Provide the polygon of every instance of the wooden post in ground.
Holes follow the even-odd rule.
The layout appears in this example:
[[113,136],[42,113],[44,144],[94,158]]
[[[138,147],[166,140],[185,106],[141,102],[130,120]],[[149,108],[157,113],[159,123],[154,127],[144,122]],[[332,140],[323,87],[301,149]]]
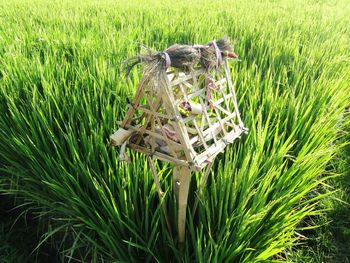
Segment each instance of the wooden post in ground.
[[190,181],[191,179],[191,172],[189,168],[185,166],[175,166],[174,169],[173,174],[175,179],[174,182],[176,183],[175,188],[178,188],[177,196],[178,206],[178,224],[179,244],[184,243],[185,239],[186,214],[188,197]]

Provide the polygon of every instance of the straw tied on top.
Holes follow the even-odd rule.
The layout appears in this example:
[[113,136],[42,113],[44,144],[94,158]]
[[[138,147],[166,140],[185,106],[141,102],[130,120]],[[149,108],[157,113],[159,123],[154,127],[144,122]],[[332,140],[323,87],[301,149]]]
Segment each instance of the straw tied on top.
[[217,41],[213,40],[207,44],[187,45],[183,45],[175,44],[166,49],[164,52],[151,52],[130,58],[127,62],[132,62],[127,69],[127,74],[136,64],[144,62],[151,64],[152,63],[159,63],[162,68],[166,69],[170,66],[186,71],[191,70],[199,61],[203,68],[209,70],[213,68],[218,68],[222,63],[224,58],[229,58],[234,59],[238,57],[233,51],[233,49],[229,39],[225,37]]
[[[126,61],[127,66],[126,69],[127,76],[129,76],[130,72],[135,65],[142,63],[146,65],[143,77],[155,80],[152,87],[154,87],[156,91],[162,82],[160,78],[162,77],[166,77],[165,72],[170,66],[184,72],[188,72],[192,71],[199,66],[209,72],[210,70],[219,68],[223,63],[225,59],[235,59],[239,57],[233,52],[233,48],[230,41],[227,37],[225,37],[218,40],[213,40],[207,44],[187,45],[174,44],[162,52],[156,52],[148,49],[147,52],[131,58]],[[210,80],[208,82],[208,86],[212,85]]]

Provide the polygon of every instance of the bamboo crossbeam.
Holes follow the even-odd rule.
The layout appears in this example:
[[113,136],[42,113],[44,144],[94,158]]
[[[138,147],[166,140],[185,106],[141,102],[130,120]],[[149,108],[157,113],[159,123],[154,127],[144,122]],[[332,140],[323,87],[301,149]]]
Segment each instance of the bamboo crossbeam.
[[197,86],[194,84],[196,83],[192,84],[191,84],[187,81],[183,81],[182,84],[189,88],[191,91],[191,93],[195,92],[199,90]]
[[226,101],[230,99],[233,95],[230,93],[226,95],[222,95],[224,96],[216,101],[214,101],[213,105],[214,107],[218,105],[219,105],[226,100]]
[[126,126],[124,125],[130,124],[132,118],[136,110],[136,108],[139,104],[143,94],[145,86],[144,88],[144,86],[148,80],[149,79],[143,78],[139,84],[137,89],[133,103],[133,105],[130,105],[130,106],[122,123],[121,126],[123,128]]
[[174,118],[173,117],[168,115],[163,114],[158,112],[155,112],[151,110],[146,108],[147,107],[141,106],[137,109],[144,112],[148,114],[155,115],[156,115],[160,118],[166,119],[170,120]]
[[[219,127],[220,127],[220,124],[218,123],[213,124],[210,128],[209,128],[203,131],[203,135],[205,136],[214,131]],[[236,115],[237,114],[233,113],[232,114],[228,116],[223,119],[222,118],[223,123],[225,123]],[[197,139],[198,141],[198,135],[190,139],[190,143],[193,144]]]
[[[187,96],[187,100],[190,100],[194,98],[198,97],[203,94],[204,94],[204,91],[202,90],[198,90],[192,93]],[[183,102],[183,101],[182,97],[181,99],[178,99],[174,101],[174,105],[176,105],[176,106]]]
[[[189,165],[186,159],[178,159],[170,156],[161,152],[157,151],[156,150],[153,154],[151,151],[151,150],[145,147],[131,143],[130,142],[127,146],[131,149],[132,149],[140,153],[142,153],[146,155],[152,155],[156,158],[160,160],[169,162],[175,164],[175,165],[184,166],[188,167]],[[203,168],[198,165],[194,164],[193,166],[192,164],[192,169],[196,171],[199,171]]]
[[180,77],[176,80],[172,81],[170,81],[170,85],[168,86],[172,87],[177,85],[182,82],[190,79],[194,77],[192,76],[197,76],[202,74],[206,71],[202,69],[201,69],[199,70],[198,70],[194,72],[192,73],[194,74],[185,75],[184,77]]
[[233,85],[229,68],[229,65],[227,59],[224,64],[224,68],[228,82],[229,87],[230,91],[233,95],[234,104],[235,110],[237,113],[237,119],[238,117],[239,125],[242,127],[244,127],[243,123],[240,116],[238,106],[237,100],[235,92],[233,88]]
[[202,145],[205,147],[206,150],[208,148],[208,146],[205,139],[202,131],[199,127],[196,121],[197,120],[193,120],[193,125],[194,123],[195,128],[197,131],[201,144]]
[[[170,150],[171,154],[175,157],[177,156],[175,151],[173,147],[171,147],[170,139],[168,138],[161,122],[158,116],[154,115],[154,116],[160,127],[161,132],[163,135],[165,141],[167,142],[169,150]],[[156,110],[153,106],[151,101],[148,98],[147,100],[152,111],[156,112]]]
[[219,105],[216,105],[215,109],[218,109],[227,115],[233,114],[232,113],[226,110]]
[[191,114],[191,115],[183,119],[183,121],[185,124],[189,122],[190,121],[194,120],[196,116]]
[[[164,140],[164,139],[163,135],[160,134],[152,131],[150,130],[146,130],[145,129],[144,134],[147,134],[151,136],[159,139]],[[181,144],[172,140],[169,140],[169,143],[176,147],[177,151],[179,151],[184,147]],[[141,130],[137,127],[135,127],[131,125],[127,125],[126,128],[136,132],[138,132]]]
[[[140,132],[139,130],[140,136],[136,144],[139,144],[145,131],[146,130],[149,123],[151,119],[152,115],[148,114],[146,121],[143,126],[140,130]],[[155,103],[155,106],[154,111],[156,112],[155,108],[156,108],[158,109],[160,105],[161,99],[161,97],[158,97]],[[151,107],[152,103],[149,102],[149,100],[148,101],[150,104]]]
[[228,143],[232,143],[234,139],[238,138],[242,133],[244,131],[242,130],[237,131],[233,130],[224,137],[222,139],[218,140],[217,144],[214,144],[212,145],[202,153],[198,155],[197,156],[195,159],[196,164],[199,165],[206,161],[213,155],[215,155],[219,153],[225,148]]

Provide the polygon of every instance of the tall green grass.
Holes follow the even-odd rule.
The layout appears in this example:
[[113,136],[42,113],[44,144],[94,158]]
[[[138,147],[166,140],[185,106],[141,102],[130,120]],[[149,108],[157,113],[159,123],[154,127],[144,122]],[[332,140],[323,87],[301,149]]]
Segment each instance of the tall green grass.
[[[346,1],[271,1],[252,2],[206,1],[178,1],[122,1],[118,3],[110,1],[83,3],[36,1],[32,3],[15,1],[0,4],[0,112],[0,149],[1,193],[14,196],[23,213],[30,213],[41,220],[42,243],[49,241],[59,248],[63,261],[128,262],[256,262],[270,260],[283,260],[281,251],[298,242],[297,232],[304,217],[320,213],[316,203],[323,197],[312,191],[333,173],[326,172],[326,166],[340,147],[333,142],[339,137],[339,119],[350,98],[349,85],[349,7]],[[232,63],[232,74],[239,100],[239,106],[249,134],[229,148],[217,160],[205,191],[200,196],[200,203],[196,216],[189,215],[187,222],[187,241],[182,255],[177,248],[176,237],[168,233],[150,171],[144,156],[132,153],[132,164],[121,163],[117,160],[118,152],[109,145],[109,135],[116,129],[115,119],[122,119],[126,109],[126,98],[130,99],[141,76],[140,71],[133,70],[130,84],[124,80],[122,61],[138,52],[138,45],[143,44],[161,50],[174,43],[196,43],[205,42],[227,34],[233,41],[242,61]],[[161,166],[161,182],[166,190],[166,201],[174,223],[176,215],[171,189],[171,166]],[[196,174],[193,178],[190,196],[190,205],[193,201],[201,174]]]
[[[308,262],[312,263],[331,262],[347,262],[350,258],[350,252],[349,250],[350,244],[350,173],[350,116],[348,112],[342,120],[342,131],[345,135],[336,143],[344,145],[328,165],[330,170],[333,170],[340,175],[325,181],[327,182],[321,186],[316,190],[329,194],[319,202],[319,208],[326,211],[317,217],[311,217],[304,220],[303,224],[318,225],[317,228],[305,230],[302,234],[305,235],[302,245],[291,249],[292,251],[285,251],[288,259],[298,262]],[[332,194],[327,193],[332,192]]]

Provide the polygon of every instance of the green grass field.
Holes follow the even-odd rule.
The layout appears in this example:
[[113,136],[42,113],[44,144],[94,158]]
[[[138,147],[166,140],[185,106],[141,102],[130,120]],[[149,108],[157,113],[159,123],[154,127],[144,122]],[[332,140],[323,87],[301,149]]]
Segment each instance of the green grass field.
[[[12,1],[0,2],[0,194],[1,206],[12,209],[10,214],[3,212],[0,227],[0,262],[47,262],[47,257],[58,262],[274,262],[285,261],[310,262],[334,262],[340,252],[339,262],[348,262],[346,245],[350,242],[343,211],[349,211],[349,184],[335,178],[339,173],[348,174],[349,162],[345,144],[349,141],[349,119],[342,117],[350,99],[350,6],[348,1],[317,0],[311,1],[140,1]],[[241,114],[249,134],[228,148],[217,160],[195,216],[189,215],[187,219],[187,241],[182,252],[178,248],[176,236],[169,235],[147,161],[143,155],[130,153],[132,161],[129,165],[118,161],[118,150],[109,145],[109,136],[117,128],[116,119],[122,119],[126,110],[127,99],[131,99],[141,76],[141,68],[132,70],[129,83],[125,79],[123,60],[137,54],[140,43],[160,51],[175,43],[204,43],[223,36],[230,37],[241,60],[230,63]],[[166,191],[166,203],[174,221],[176,216],[171,183],[171,165],[162,165],[161,182]],[[192,179],[189,201],[192,205],[201,175],[197,173]],[[31,232],[16,230],[16,221],[29,226]],[[29,237],[31,244],[26,251],[17,245]],[[338,222],[341,229],[335,229],[327,223],[332,220]],[[321,231],[311,229],[318,224],[323,224]],[[343,233],[339,239],[333,233]]]

